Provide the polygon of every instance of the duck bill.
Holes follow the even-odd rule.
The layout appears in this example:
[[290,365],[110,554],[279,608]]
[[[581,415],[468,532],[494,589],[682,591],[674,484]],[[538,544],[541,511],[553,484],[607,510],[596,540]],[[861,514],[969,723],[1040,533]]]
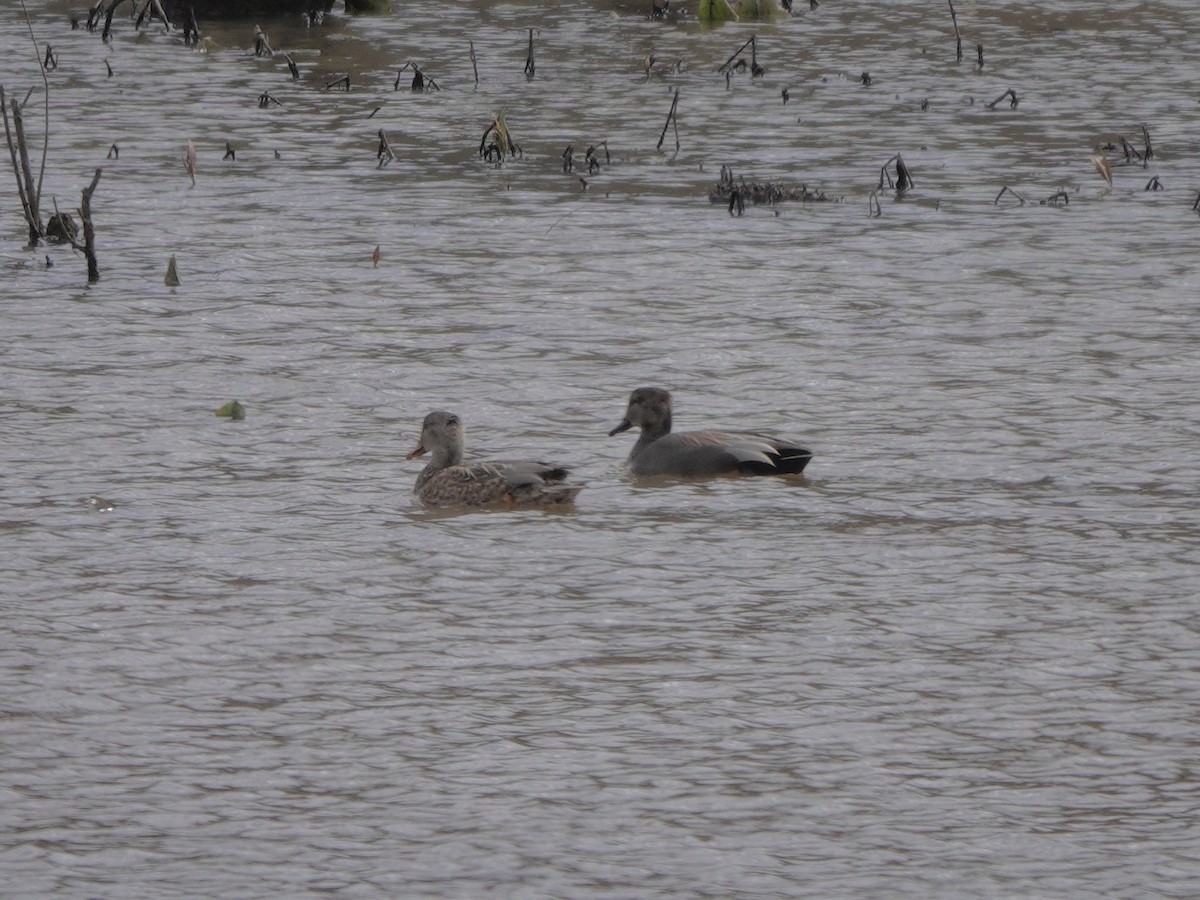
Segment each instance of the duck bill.
[[418,444],[416,448],[406,455],[406,459],[410,460],[419,457],[427,452],[427,448],[422,444]]
[[624,418],[617,427],[611,430],[608,434],[610,437],[622,432],[626,431],[633,427],[631,422],[628,418]]

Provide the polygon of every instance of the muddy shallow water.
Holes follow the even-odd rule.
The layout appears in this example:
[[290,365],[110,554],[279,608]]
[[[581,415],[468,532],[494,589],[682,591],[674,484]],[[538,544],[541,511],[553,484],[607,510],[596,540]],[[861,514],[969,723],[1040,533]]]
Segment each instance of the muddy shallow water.
[[[10,175],[0,177],[0,277],[3,325],[0,700],[0,883],[11,896],[830,897],[1189,897],[1200,877],[1197,766],[1197,350],[1200,28],[1189,3],[959,3],[966,58],[957,65],[948,11],[931,3],[824,4],[781,24],[703,29],[687,17],[654,23],[636,5],[407,2],[390,18],[258,23],[299,68],[253,55],[253,25],[207,26],[202,49],[117,18],[111,43],[69,25],[68,3],[32,0],[33,33],[55,49],[46,191],[67,209],[101,166],[94,203],[101,281],[88,288],[82,258],[61,246],[30,251]],[[675,391],[677,427],[741,426],[796,434],[816,453],[805,477],[645,486],[621,475],[632,435],[609,438],[630,389],[646,383]],[[410,498],[420,462],[405,462],[426,411],[440,406],[464,417],[471,457],[532,454],[568,464],[586,487],[571,512],[425,513]],[[838,201],[750,206],[740,219],[707,200],[724,164],[745,179],[806,186]],[[0,81],[12,97],[42,83],[21,15],[0,9]],[[1101,144],[1142,146],[1145,124],[1155,151],[1148,165],[1116,165],[1110,191],[1087,158]],[[525,154],[497,169],[478,158],[480,135],[500,110]],[[715,71],[753,33],[763,77]],[[916,184],[903,196],[878,188],[882,165],[900,152]],[[419,95],[392,88],[403,63],[416,61],[443,89]],[[680,148],[655,149],[677,88]],[[248,408],[242,423],[212,415],[235,396]],[[583,151],[604,142],[600,172],[585,172]],[[182,167],[188,139],[198,152],[195,188]],[[529,28],[535,28],[535,78],[524,77]],[[381,128],[397,158],[378,166]],[[162,283],[173,254],[182,285]],[[568,144],[582,165],[563,173]],[[348,74],[350,91],[321,89]]]

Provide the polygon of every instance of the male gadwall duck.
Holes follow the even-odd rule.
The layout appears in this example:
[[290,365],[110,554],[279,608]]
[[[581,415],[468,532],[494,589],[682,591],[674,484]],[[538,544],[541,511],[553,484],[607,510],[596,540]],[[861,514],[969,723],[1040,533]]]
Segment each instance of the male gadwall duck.
[[423,504],[431,507],[520,505],[525,506],[570,504],[583,486],[563,484],[569,471],[565,468],[534,461],[497,461],[466,464],[462,462],[465,439],[463,426],[457,415],[444,411],[433,411],[425,417],[418,446],[405,458],[413,459],[429,452],[432,458],[417,478],[414,493]]
[[738,473],[758,475],[797,474],[803,471],[813,454],[792,441],[754,433],[708,430],[671,434],[672,418],[671,394],[662,388],[644,387],[631,392],[625,418],[608,434],[612,436],[636,426],[642,431],[627,460],[630,470],[637,476],[666,476],[684,478],[706,477]]

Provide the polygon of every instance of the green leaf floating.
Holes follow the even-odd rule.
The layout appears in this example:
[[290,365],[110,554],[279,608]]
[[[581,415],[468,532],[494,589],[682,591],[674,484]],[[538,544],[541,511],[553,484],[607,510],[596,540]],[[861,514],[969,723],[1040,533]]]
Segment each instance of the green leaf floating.
[[215,410],[215,415],[219,417],[225,417],[235,421],[245,420],[245,408],[238,400],[232,400]]

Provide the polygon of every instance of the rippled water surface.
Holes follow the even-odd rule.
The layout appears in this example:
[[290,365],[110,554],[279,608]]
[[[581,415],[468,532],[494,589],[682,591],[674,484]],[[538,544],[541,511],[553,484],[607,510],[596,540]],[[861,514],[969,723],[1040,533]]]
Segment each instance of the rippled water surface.
[[[100,166],[93,207],[102,280],[87,287],[83,259],[62,246],[30,250],[6,156],[0,182],[2,500],[0,504],[0,885],[5,896],[814,897],[1192,897],[1200,880],[1198,417],[1200,21],[1188,2],[960,2],[965,61],[957,64],[947,7],[826,1],[786,22],[703,29],[687,16],[649,22],[641,5],[402,1],[388,18],[258,22],[300,70],[253,54],[253,24],[206,25],[202,51],[118,15],[110,42],[70,26],[66,2],[29,0],[36,54],[18,4],[0,7],[0,80],[11,98],[34,88],[25,119],[40,148],[43,93],[36,58],[53,46],[46,194],[70,209]],[[631,435],[609,438],[630,389],[646,383],[675,392],[677,428],[739,425],[800,436],[816,455],[804,478],[637,485],[621,474]],[[440,406],[463,416],[473,457],[534,455],[569,464],[586,487],[570,512],[425,513],[409,493],[421,463],[405,461],[425,412]],[[803,185],[836,201],[749,206],[740,219],[707,199],[724,164],[745,180]],[[497,168],[478,158],[480,135],[501,110],[524,155]],[[752,33],[763,77],[715,71]],[[416,61],[443,90],[417,95],[392,88],[402,64]],[[916,184],[903,197],[880,184],[881,167],[900,152]],[[1146,125],[1154,150],[1148,164],[1123,165],[1122,137],[1141,153]],[[1111,191],[1087,158],[1104,143],[1115,166]],[[212,415],[233,397],[248,408],[242,423]],[[656,146],[677,88],[679,125]],[[181,162],[190,139],[198,157],[194,188]],[[536,77],[522,72],[534,27]],[[378,166],[380,129],[397,158]],[[173,254],[182,285],[163,284]]]

